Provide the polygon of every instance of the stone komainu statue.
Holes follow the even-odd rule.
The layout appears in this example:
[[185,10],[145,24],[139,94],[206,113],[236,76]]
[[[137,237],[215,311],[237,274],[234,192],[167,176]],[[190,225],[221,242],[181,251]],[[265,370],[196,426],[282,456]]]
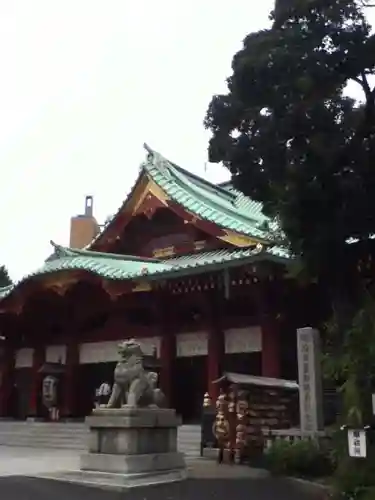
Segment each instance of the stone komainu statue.
[[146,372],[143,366],[143,353],[140,344],[133,339],[122,342],[119,346],[119,352],[121,359],[117,364],[114,373],[114,383],[111,395],[107,406],[110,408],[119,408],[124,405],[132,407],[148,407],[153,406],[162,407],[166,407],[166,400],[164,395],[161,390],[156,387],[158,376],[156,372]]

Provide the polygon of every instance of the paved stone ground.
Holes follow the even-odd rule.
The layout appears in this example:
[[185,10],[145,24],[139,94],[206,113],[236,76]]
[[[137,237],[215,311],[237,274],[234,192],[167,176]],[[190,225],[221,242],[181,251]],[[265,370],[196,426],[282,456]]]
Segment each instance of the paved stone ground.
[[164,485],[133,489],[122,492],[110,491],[52,480],[25,476],[46,475],[60,471],[78,469],[79,454],[71,451],[4,447],[0,446],[0,500],[61,500],[81,500],[86,495],[90,496],[90,500],[118,500],[122,498],[132,500],[246,500],[320,500],[324,497],[321,492],[312,493],[299,485],[285,480],[266,477],[262,472],[246,467],[223,465],[219,466],[210,460],[188,460],[189,479],[183,482]]
[[0,446],[0,476],[21,475],[32,475],[42,473],[50,473],[61,470],[79,469],[79,453],[74,451],[66,450],[37,449],[31,448],[14,447]]
[[312,495],[302,491],[296,486],[282,480],[268,479],[189,479],[184,482],[152,487],[134,489],[119,493],[54,481],[16,476],[0,478],[0,484],[1,498],[5,500],[61,500],[81,500],[87,495],[92,500],[118,500],[122,498],[132,500],[226,500],[230,499],[241,500],[319,500],[320,496]]

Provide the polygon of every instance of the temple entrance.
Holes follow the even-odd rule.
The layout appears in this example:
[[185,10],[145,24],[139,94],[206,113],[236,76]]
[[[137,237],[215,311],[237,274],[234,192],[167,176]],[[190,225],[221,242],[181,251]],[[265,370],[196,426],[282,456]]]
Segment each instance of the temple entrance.
[[84,417],[90,414],[95,405],[95,392],[103,382],[108,382],[112,387],[113,383],[113,375],[116,364],[116,362],[109,362],[105,363],[83,364],[79,366],[77,383],[78,387],[79,395],[77,407],[77,412],[79,417]]
[[182,418],[185,423],[195,423],[200,421],[204,394],[207,390],[207,356],[195,356],[193,357],[179,357],[176,361],[173,385],[174,385],[174,391],[173,405],[178,413]]
[[29,411],[31,388],[31,370],[28,368],[20,368],[15,371],[15,375],[14,382],[10,398],[9,407],[10,405],[9,415],[13,418],[21,420],[24,420],[28,417]]
[[225,354],[224,358],[223,367],[223,372],[231,372],[245,374],[247,375],[260,376],[262,375],[262,358],[260,352],[251,352],[249,353],[243,353]]

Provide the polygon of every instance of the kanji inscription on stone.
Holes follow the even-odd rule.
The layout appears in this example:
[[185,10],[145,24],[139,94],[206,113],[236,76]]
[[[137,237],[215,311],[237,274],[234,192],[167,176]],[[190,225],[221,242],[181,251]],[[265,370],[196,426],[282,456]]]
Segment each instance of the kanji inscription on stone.
[[322,397],[322,384],[320,364],[320,341],[319,332],[309,327],[297,329],[297,345],[300,401],[300,424],[302,432],[313,433],[323,428]]

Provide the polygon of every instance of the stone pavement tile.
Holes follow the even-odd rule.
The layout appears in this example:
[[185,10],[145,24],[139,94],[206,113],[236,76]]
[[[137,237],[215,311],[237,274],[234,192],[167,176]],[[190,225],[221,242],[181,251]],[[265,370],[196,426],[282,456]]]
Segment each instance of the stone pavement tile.
[[71,495],[70,500],[81,499],[88,492],[91,500],[117,500],[124,498],[131,500],[201,500],[211,499],[224,500],[252,500],[274,500],[321,499],[322,495],[312,495],[308,493],[300,493],[304,490],[297,485],[279,479],[269,478],[265,471],[250,468],[246,466],[235,466],[224,464],[218,465],[212,460],[196,458],[187,460],[187,464],[189,479],[185,482],[130,490],[121,493],[110,491],[57,481],[38,479],[38,474],[46,477],[50,474],[54,475],[64,471],[79,470],[79,452],[74,451],[9,447],[0,446],[0,477],[0,500],[7,500],[62,500]]
[[238,479],[242,478],[255,479],[263,479],[269,477],[269,472],[261,469],[257,469],[242,465],[217,464],[215,461],[207,459],[197,459],[187,460],[188,477],[196,479]]
[[0,476],[19,475],[32,475],[40,473],[56,472],[62,470],[77,469],[79,466],[79,453],[68,450],[40,449],[16,447],[0,446]]
[[67,500],[81,500],[87,495],[92,500],[220,500],[302,500],[320,500],[321,497],[307,493],[302,493],[298,486],[279,479],[189,479],[183,482],[157,486],[133,489],[121,493],[108,491],[55,481],[13,476],[0,479],[0,485],[1,499],[8,500]]

